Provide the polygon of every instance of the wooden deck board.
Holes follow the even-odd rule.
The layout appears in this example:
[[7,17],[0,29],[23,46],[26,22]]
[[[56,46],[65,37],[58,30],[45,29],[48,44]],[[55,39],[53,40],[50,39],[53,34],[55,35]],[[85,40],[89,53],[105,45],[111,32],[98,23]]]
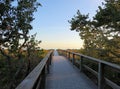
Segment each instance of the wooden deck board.
[[54,53],[53,61],[52,59],[52,64],[50,68],[50,74],[47,75],[46,84],[46,89],[97,89],[97,86],[87,77],[82,73],[74,66],[65,58],[66,57],[60,56],[58,54],[56,50]]

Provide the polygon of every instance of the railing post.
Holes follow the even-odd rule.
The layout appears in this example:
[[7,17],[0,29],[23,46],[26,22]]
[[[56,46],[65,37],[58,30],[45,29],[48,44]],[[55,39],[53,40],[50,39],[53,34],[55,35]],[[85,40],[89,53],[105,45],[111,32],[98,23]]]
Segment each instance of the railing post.
[[52,52],[49,57],[46,65],[47,65],[47,72],[49,75],[49,66],[51,65],[52,57]]
[[68,58],[70,61],[70,52],[68,52]]
[[49,59],[50,64],[51,66],[52,57],[53,53],[51,53]]
[[99,65],[98,70],[98,89],[103,89],[104,87],[104,80],[105,82],[104,77],[104,64],[103,64],[99,62],[99,63],[98,67]]
[[45,82],[46,84],[46,67],[44,67],[42,71],[42,76],[41,74],[42,78],[40,88],[41,89],[45,89],[45,84],[46,86]]
[[82,73],[83,69],[83,56],[80,56],[80,70]]
[[67,51],[65,51],[66,55],[66,59],[67,57]]
[[73,62],[72,60],[74,66],[75,62],[75,54],[73,54]]
[[47,72],[49,75],[49,68],[50,62],[50,58],[48,58],[47,67]]

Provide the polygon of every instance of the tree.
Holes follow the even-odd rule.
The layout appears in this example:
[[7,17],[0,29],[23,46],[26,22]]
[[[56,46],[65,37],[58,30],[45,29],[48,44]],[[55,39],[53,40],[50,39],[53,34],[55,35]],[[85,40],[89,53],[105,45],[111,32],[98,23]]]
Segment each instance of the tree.
[[35,51],[40,51],[40,49],[39,45],[41,42],[42,41],[35,40],[36,34],[32,35],[31,36],[27,42],[26,41],[25,48],[27,52],[27,68],[26,75],[30,72],[31,68],[31,60],[33,57],[33,55],[34,57],[37,52]]
[[106,2],[106,3],[102,5],[104,5],[103,9],[100,5],[99,7],[99,11],[98,9],[97,13],[94,18],[95,23],[96,27],[105,26],[106,29],[110,28],[112,33],[113,30],[113,32],[118,31],[120,31],[119,27],[120,29],[120,0],[105,0]]
[[[82,15],[78,9],[77,16],[74,16],[74,19],[73,17],[71,21],[68,22],[71,24],[71,30],[76,30],[77,32],[81,32],[79,34],[82,40],[83,38],[84,42],[84,52],[87,56],[88,55],[92,56],[97,57],[97,53],[95,56],[96,51],[95,50],[99,49],[100,47],[101,49],[101,45],[97,43],[100,41],[104,41],[103,40],[99,40],[104,36],[102,34],[101,36],[101,31],[97,29],[96,29],[94,25],[92,25],[92,22],[88,19],[89,17],[88,16],[90,15]],[[93,54],[94,51],[94,55]]]
[[[10,79],[11,83],[9,83],[12,89],[12,84],[13,82],[11,80],[13,76],[12,74],[11,67],[11,60],[15,58],[18,58],[16,59],[21,60],[22,50],[27,41],[29,36],[29,32],[32,28],[31,24],[30,23],[34,20],[33,15],[34,12],[37,11],[37,7],[40,6],[40,3],[37,2],[37,0],[4,0],[0,1],[0,51],[3,56],[5,56],[8,61],[7,64],[8,62],[8,67],[9,71],[8,75]],[[18,70],[15,74],[17,77],[17,74],[19,74]],[[15,3],[17,4],[14,4]]]
[[93,23],[96,28],[98,28],[103,27],[104,29],[103,28],[104,34],[104,36],[108,36],[106,41],[105,44],[106,45],[105,49],[107,53],[108,55],[109,53],[108,59],[118,59],[120,58],[119,54],[120,56],[120,40],[119,42],[120,36],[120,0],[105,0],[106,2],[106,3],[102,5],[104,5],[103,9],[100,5],[99,7],[99,11],[98,9],[97,13],[94,18],[94,23]]
[[103,3],[103,7],[99,6],[99,9],[96,14],[93,18],[93,20],[89,20],[89,19],[88,15],[82,15],[78,9],[77,16],[74,16],[69,22],[71,25],[71,30],[75,30],[79,32],[80,32],[80,36],[84,41],[84,53],[91,56],[99,58],[110,61],[118,60],[120,58],[119,53],[120,55],[120,40],[119,42],[120,36],[120,4],[119,6],[120,0],[105,0],[106,2],[107,3]]

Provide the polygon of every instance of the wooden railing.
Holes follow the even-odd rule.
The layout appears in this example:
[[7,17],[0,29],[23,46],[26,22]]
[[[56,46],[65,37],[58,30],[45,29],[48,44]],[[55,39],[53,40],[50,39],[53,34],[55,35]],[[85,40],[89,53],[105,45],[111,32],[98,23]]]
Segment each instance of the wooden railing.
[[49,66],[51,63],[52,57],[52,53],[54,52],[50,51],[46,56],[43,60],[42,58],[42,60],[33,70],[20,84],[15,88],[18,89],[45,89],[45,86],[46,74],[49,73]]
[[[79,65],[80,71],[83,71],[85,69],[91,73],[95,76],[97,77],[97,79],[98,89],[106,89],[104,88],[105,84],[106,84],[112,88],[113,89],[120,89],[120,85],[117,84],[113,82],[107,78],[105,76],[105,67],[108,67],[115,71],[119,74],[120,74],[120,66],[112,63],[108,62],[98,59],[84,55],[78,53],[72,52],[65,50],[59,50],[62,54],[64,51],[64,55],[67,57],[69,58],[67,59],[71,59],[71,54],[72,56],[72,63],[75,64],[75,56],[77,56],[81,59],[79,61]],[[98,67],[97,71],[96,71],[88,66],[84,64],[85,59],[86,60],[89,60],[95,62],[97,65],[97,69]],[[120,76],[119,77],[120,79]]]

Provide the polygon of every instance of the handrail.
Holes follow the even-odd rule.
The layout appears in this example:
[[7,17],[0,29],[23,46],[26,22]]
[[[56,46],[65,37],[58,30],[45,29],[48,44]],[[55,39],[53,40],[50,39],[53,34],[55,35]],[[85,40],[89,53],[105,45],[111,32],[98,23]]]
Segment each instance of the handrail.
[[18,89],[45,89],[45,81],[46,75],[45,77],[46,73],[46,69],[49,74],[49,66],[51,63],[52,55],[53,51],[50,51],[46,56],[46,57],[42,59],[42,60],[33,70],[20,84],[15,88]]
[[[105,66],[107,66],[113,68],[115,71],[116,69],[119,74],[120,72],[120,66],[116,64],[115,64],[105,61],[98,59],[92,57],[77,53],[66,50],[59,50],[66,53],[66,57],[68,55],[69,60],[70,58],[70,54],[74,55],[73,56],[73,61],[72,59],[73,63],[72,61],[73,65],[75,63],[74,60],[75,62],[75,57],[74,56],[76,55],[80,57],[80,62],[79,67],[80,65],[80,71],[84,70],[82,69],[85,68],[86,69],[98,78],[98,89],[104,89],[104,85],[105,83],[114,89],[120,89],[120,86],[106,78],[105,79],[104,73],[105,75]],[[83,63],[84,58],[95,62],[98,63],[98,72],[89,67]]]
[[73,52],[72,52],[65,50],[66,51],[71,53],[72,54],[78,55],[79,56],[83,56],[83,57],[91,60],[97,62],[104,64],[116,69],[120,70],[120,66],[109,62],[98,59],[88,56],[81,54]]

